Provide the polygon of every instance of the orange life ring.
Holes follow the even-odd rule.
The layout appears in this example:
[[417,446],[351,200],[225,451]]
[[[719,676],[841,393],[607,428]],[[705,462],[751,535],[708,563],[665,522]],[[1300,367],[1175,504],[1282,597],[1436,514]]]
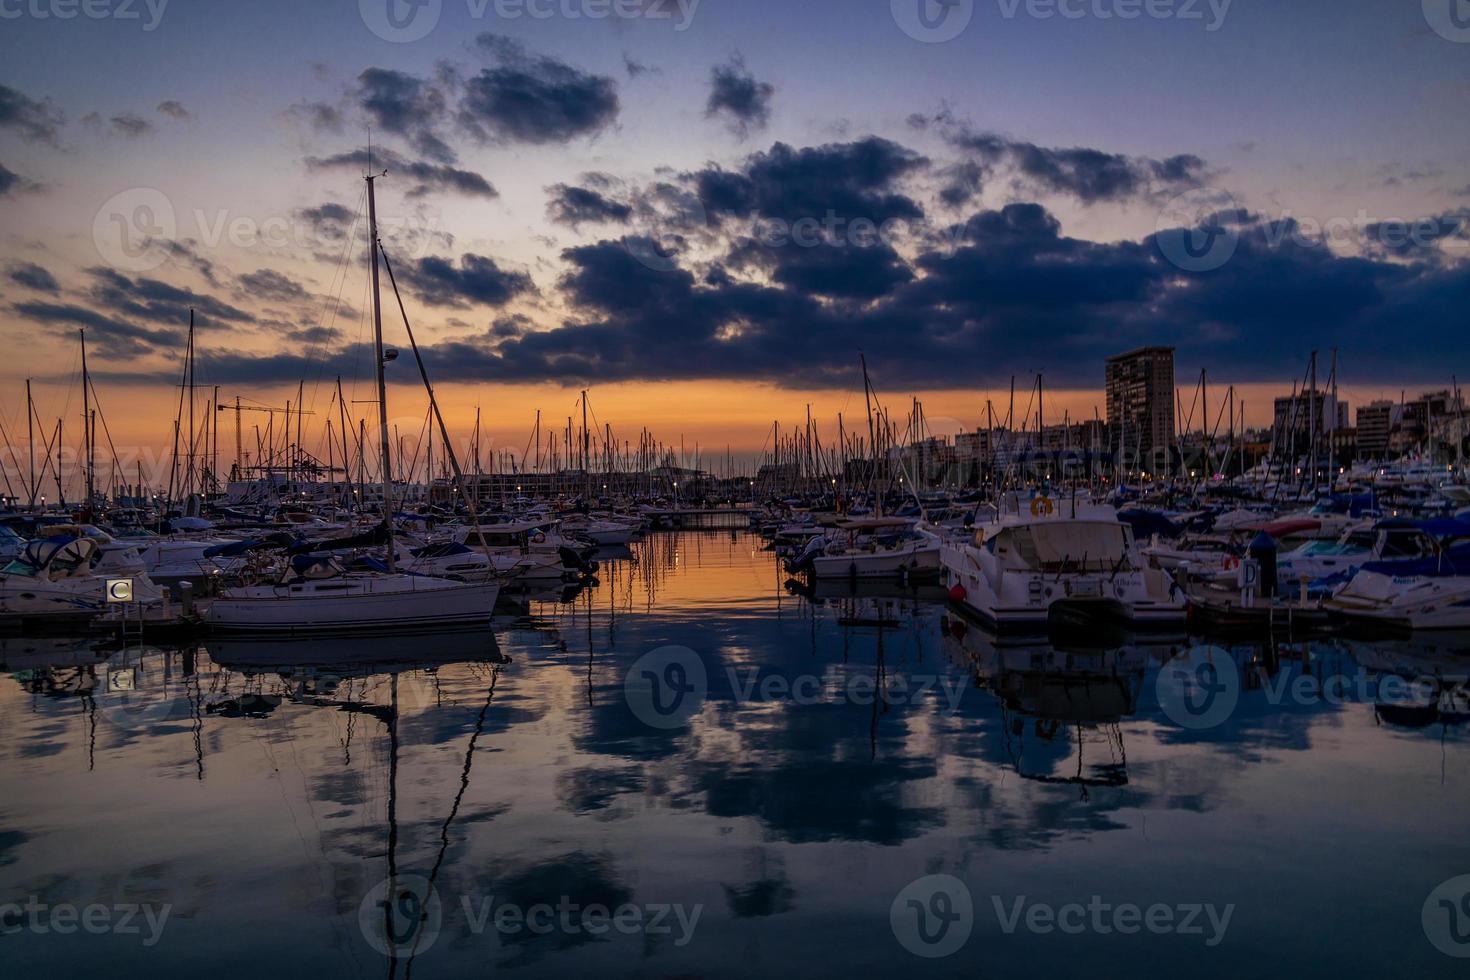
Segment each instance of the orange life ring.
[[1047,515],[1051,515],[1055,510],[1055,506],[1049,497],[1043,496],[1037,496],[1032,499],[1030,509],[1032,517]]

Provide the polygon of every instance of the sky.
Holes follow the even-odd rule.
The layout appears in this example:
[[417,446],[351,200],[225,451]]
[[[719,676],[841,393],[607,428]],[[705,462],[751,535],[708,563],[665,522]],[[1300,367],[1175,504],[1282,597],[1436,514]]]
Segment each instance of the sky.
[[[458,440],[482,417],[482,443],[521,450],[539,408],[547,423],[574,413],[579,389],[621,441],[648,427],[664,443],[755,454],[777,423],[865,424],[859,354],[895,418],[918,397],[940,431],[975,427],[1009,390],[1045,378],[1049,422],[1098,410],[1105,356],[1147,343],[1175,345],[1182,400],[1208,370],[1213,415],[1231,383],[1258,424],[1319,350],[1354,402],[1448,386],[1465,373],[1470,292],[1470,17],[1462,0],[1059,0],[327,0],[319,3],[158,0],[0,0],[0,332],[0,417],[11,445],[25,438],[24,380],[32,378],[39,420],[62,419],[65,444],[80,432],[79,329],[109,434],[117,444],[156,450],[171,440],[190,307],[195,310],[199,398],[281,406],[301,389],[314,426],[330,415],[339,376],[352,415],[369,414],[372,389],[364,175],[374,167],[381,238],[446,416]],[[410,430],[426,404],[410,357],[390,366],[391,414]],[[405,347],[403,323],[385,280],[385,342]]]

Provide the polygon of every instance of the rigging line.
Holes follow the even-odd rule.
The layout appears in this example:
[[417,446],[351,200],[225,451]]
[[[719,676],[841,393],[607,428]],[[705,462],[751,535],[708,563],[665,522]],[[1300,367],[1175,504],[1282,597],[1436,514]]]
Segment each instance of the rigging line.
[[[351,232],[344,243],[342,253],[337,262],[337,268],[329,282],[329,292],[323,295],[321,311],[315,319],[320,324],[330,310],[330,317],[325,325],[328,332],[308,347],[307,360],[316,363],[317,369],[311,397],[311,408],[316,407],[326,359],[317,357],[319,353],[324,353],[327,345],[326,337],[334,331],[336,319],[341,307],[341,293],[346,287],[347,271],[350,267],[350,252],[355,230],[361,219],[362,203],[366,195],[366,187],[359,191],[360,196]],[[338,283],[336,290],[331,290],[332,283]]]
[[[449,831],[456,818],[469,785],[475,750],[479,739],[483,733],[487,714],[494,697],[500,674],[499,669],[493,669],[486,696],[478,715],[476,724],[467,746],[459,787],[449,813],[441,827],[440,836],[440,847],[427,879],[431,890],[444,861],[449,845]],[[418,931],[405,971],[405,980],[411,976],[413,964],[422,931]]]

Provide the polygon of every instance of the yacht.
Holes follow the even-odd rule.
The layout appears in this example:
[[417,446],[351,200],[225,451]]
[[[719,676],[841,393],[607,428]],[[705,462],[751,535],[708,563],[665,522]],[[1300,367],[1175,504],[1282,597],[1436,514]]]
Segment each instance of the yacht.
[[809,570],[818,578],[857,578],[938,577],[940,572],[940,539],[932,533],[916,526],[908,518],[861,518],[837,522],[823,534],[810,540],[801,554],[787,563],[787,570],[793,574]]
[[1434,556],[1411,561],[1368,562],[1347,582],[1322,603],[1325,609],[1346,619],[1405,629],[1470,629],[1470,545],[1459,545]]
[[[12,622],[41,621],[86,623],[108,610],[108,583],[116,578],[109,572],[99,570],[103,551],[93,539],[69,534],[59,534],[29,541],[21,554],[0,570],[0,619]],[[130,581],[131,601],[156,610],[168,605],[164,593],[139,569],[121,577]]]
[[1037,496],[1028,501],[1012,496],[995,522],[975,526],[973,535],[944,539],[940,550],[944,576],[952,601],[998,628],[1032,628],[1076,618],[1121,620],[1141,627],[1169,627],[1183,624],[1186,614],[1185,596],[1166,572],[1151,565],[1134,541],[1131,529],[1111,506]]

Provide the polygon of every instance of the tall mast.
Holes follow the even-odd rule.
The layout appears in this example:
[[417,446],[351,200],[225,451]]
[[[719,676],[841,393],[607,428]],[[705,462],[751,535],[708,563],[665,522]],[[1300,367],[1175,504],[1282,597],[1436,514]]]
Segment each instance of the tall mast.
[[194,362],[194,310],[191,306],[188,338],[186,367],[188,379],[187,387],[189,400],[188,413],[189,439],[187,450],[187,459],[184,494],[186,498],[192,493],[195,461],[195,426],[194,411],[195,389]]
[[81,361],[83,396],[84,442],[85,456],[85,483],[86,507],[90,508],[93,503],[95,489],[94,474],[94,454],[93,449],[90,392],[90,378],[87,365],[84,329],[79,331],[81,350]]
[[371,257],[371,278],[381,454],[382,476],[382,501],[384,525],[387,532],[387,564],[390,572],[394,570],[395,558],[392,534],[392,521],[391,500],[392,476],[386,400],[385,369],[380,298],[379,289],[378,234],[375,205],[375,175],[367,175],[369,219],[369,250]]
[[27,441],[29,461],[28,468],[28,506],[34,510],[37,494],[37,483],[35,471],[35,442],[34,425],[35,417],[32,396],[31,381],[28,377],[26,381],[27,422],[28,437]]

